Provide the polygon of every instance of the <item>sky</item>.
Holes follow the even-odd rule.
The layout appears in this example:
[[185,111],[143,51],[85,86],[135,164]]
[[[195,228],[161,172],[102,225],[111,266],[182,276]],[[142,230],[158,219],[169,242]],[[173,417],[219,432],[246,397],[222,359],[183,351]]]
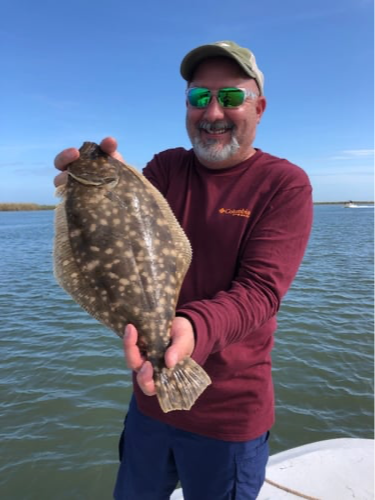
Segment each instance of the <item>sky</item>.
[[191,147],[185,128],[185,83],[179,72],[180,62],[187,52],[200,45],[220,40],[232,40],[252,50],[265,77],[266,111],[259,126],[254,146],[299,165],[308,173],[314,189],[314,201],[374,201],[374,16],[372,0],[193,0],[184,3],[177,0],[1,0],[0,33],[0,202],[32,202],[42,204],[56,204],[53,161],[58,152],[67,147],[78,147],[85,141],[100,142],[103,137],[112,136],[117,138],[120,150],[127,162],[141,170],[154,154],[172,147]]

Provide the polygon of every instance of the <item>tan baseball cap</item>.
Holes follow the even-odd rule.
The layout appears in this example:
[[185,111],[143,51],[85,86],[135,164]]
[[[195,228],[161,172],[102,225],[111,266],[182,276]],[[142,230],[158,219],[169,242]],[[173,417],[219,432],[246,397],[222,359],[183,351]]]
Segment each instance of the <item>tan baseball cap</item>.
[[242,47],[231,41],[219,41],[209,44],[200,46],[194,49],[187,54],[182,61],[180,69],[181,75],[185,80],[190,81],[196,66],[203,60],[211,57],[224,56],[234,59],[239,65],[250,77],[255,79],[261,94],[263,96],[264,76],[257,66],[255,56],[249,49]]

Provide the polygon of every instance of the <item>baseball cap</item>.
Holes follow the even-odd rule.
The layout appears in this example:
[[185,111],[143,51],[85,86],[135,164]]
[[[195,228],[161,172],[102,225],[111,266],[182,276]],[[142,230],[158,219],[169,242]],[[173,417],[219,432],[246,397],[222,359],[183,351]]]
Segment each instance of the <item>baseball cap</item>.
[[190,80],[197,65],[206,58],[221,56],[228,57],[236,61],[246,74],[255,79],[261,94],[263,96],[264,76],[257,66],[255,56],[249,49],[242,47],[231,41],[220,41],[209,44],[200,46],[194,49],[187,54],[182,61],[180,71],[183,78],[188,81]]

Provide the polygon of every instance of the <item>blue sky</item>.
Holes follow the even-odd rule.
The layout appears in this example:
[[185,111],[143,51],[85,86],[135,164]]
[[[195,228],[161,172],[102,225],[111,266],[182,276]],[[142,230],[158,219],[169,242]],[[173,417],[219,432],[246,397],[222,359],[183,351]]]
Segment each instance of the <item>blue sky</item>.
[[128,162],[140,169],[159,151],[176,146],[191,147],[185,131],[185,83],[179,75],[180,61],[189,50],[201,44],[228,39],[252,49],[265,76],[265,94],[269,102],[254,145],[272,154],[289,159],[306,170],[314,186],[314,201],[373,200],[374,134],[374,77],[373,0],[250,0],[225,1],[131,0],[2,0],[0,24],[1,77],[0,82],[0,202],[56,203],[52,180],[54,176],[53,159],[61,149],[72,146],[79,147],[84,140],[97,142],[110,134],[119,140],[119,148]]

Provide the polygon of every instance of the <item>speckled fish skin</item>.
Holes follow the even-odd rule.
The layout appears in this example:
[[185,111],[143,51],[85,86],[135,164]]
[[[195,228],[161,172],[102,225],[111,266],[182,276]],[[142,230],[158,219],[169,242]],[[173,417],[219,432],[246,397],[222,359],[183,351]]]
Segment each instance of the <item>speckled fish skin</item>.
[[57,191],[64,199],[56,208],[55,223],[54,270],[57,281],[67,293],[91,315],[122,337],[125,325],[131,323],[137,328],[139,335],[138,345],[145,356],[152,364],[154,369],[154,378],[159,404],[164,412],[175,410],[189,410],[199,396],[211,382],[205,371],[188,356],[172,369],[166,369],[164,362],[164,353],[170,342],[170,329],[182,283],[191,261],[191,246],[163,196],[136,170],[107,155],[95,143],[84,143],[80,150],[80,158],[68,166],[68,183]]

